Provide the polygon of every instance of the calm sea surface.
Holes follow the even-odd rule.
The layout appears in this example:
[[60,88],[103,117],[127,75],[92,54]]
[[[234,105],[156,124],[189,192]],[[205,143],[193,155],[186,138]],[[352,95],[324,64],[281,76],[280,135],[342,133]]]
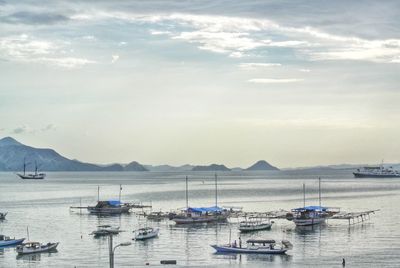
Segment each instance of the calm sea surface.
[[[131,246],[117,248],[115,255],[115,267],[129,267],[159,264],[162,259],[176,259],[179,266],[238,267],[341,267],[342,258],[346,259],[346,267],[400,267],[400,179],[354,179],[350,171],[332,171],[314,172],[284,171],[279,172],[232,172],[219,174],[219,205],[239,206],[248,211],[268,211],[303,206],[302,183],[306,183],[308,205],[318,205],[318,176],[322,176],[322,204],[328,206],[340,207],[344,211],[356,211],[379,209],[369,222],[348,227],[347,221],[329,221],[327,225],[308,230],[297,230],[292,222],[285,220],[276,220],[272,230],[242,236],[243,240],[252,237],[290,240],[295,247],[287,255],[281,256],[216,255],[209,244],[228,243],[230,231],[233,239],[238,239],[238,222],[233,218],[229,223],[192,226],[176,226],[171,221],[149,222],[133,213],[115,217],[101,217],[90,215],[85,211],[70,211],[69,206],[94,205],[97,200],[97,186],[100,185],[100,199],[118,199],[119,184],[123,184],[122,200],[152,203],[154,211],[160,210],[167,211],[185,206],[185,175],[189,175],[189,202],[191,206],[205,206],[214,204],[214,179],[211,173],[101,173],[49,173],[44,181],[23,181],[12,173],[0,173],[0,211],[8,211],[7,219],[0,223],[0,233],[14,237],[26,237],[29,226],[30,240],[45,242],[60,241],[58,252],[18,258],[14,248],[0,249],[0,267],[108,267],[108,239],[95,239],[89,235],[100,224],[120,225],[124,232],[114,237],[114,244],[129,241],[133,242]],[[160,227],[160,238],[142,242],[132,241],[132,230],[146,226]]]

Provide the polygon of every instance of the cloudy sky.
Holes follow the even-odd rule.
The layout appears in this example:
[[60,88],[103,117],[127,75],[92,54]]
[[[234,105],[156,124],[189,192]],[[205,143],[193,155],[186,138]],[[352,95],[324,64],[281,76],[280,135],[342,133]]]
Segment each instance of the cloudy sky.
[[171,0],[125,1],[16,1],[0,0],[0,137],[9,136],[36,147],[51,147],[70,158],[101,163],[137,161],[148,164],[223,163],[229,166],[246,166],[261,158],[281,167],[306,166],[324,164],[355,163],[400,162],[400,1],[307,1],[251,0],[244,1],[210,0],[175,1]]

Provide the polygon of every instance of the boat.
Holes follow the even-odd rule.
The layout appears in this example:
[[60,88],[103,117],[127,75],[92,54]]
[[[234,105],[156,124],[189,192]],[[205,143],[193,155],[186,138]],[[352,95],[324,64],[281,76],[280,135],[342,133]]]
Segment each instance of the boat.
[[17,246],[16,249],[16,250],[19,255],[28,254],[39,253],[56,251],[56,249],[59,243],[58,242],[54,243],[48,242],[50,243],[44,244],[43,244],[39,242],[28,242]]
[[382,163],[380,166],[367,166],[362,168],[357,169],[357,171],[353,172],[354,177],[359,178],[389,178],[400,177],[400,172],[396,170],[391,167],[385,168]]
[[129,213],[133,205],[129,203],[125,203],[121,202],[121,195],[122,187],[120,184],[119,189],[119,199],[117,200],[100,201],[100,188],[98,185],[98,200],[96,205],[94,206],[89,206],[85,208],[92,214],[103,214],[107,215],[118,214]]
[[319,178],[319,206],[305,206],[305,184],[303,184],[303,207],[295,208],[291,210],[291,212],[286,215],[287,220],[292,221],[298,226],[311,226],[315,225],[324,224],[327,219],[340,212],[340,209],[338,208],[325,207],[321,206],[321,178]]
[[0,235],[0,247],[12,246],[21,244],[25,239],[25,238],[18,239],[12,238],[8,237],[10,236]]
[[141,228],[137,230],[133,231],[134,235],[133,241],[134,240],[145,240],[157,237],[159,233],[159,229],[158,228],[146,227],[145,228]]
[[6,212],[0,212],[0,220],[5,220],[6,219],[6,215],[9,213]]
[[22,179],[43,179],[47,176],[46,175],[45,173],[38,173],[38,166],[36,160],[35,163],[35,173],[32,174],[32,173],[27,174],[26,171],[26,167],[27,165],[24,158],[23,170],[23,174],[17,173],[18,176]]
[[292,244],[286,240],[282,240],[279,244],[275,240],[269,239],[250,239],[246,241],[246,246],[243,248],[240,241],[238,246],[235,242],[231,244],[221,245],[211,245],[216,251],[216,253],[226,253],[249,254],[285,254],[288,250],[292,248]]
[[92,235],[96,236],[95,237],[111,235],[119,234],[121,232],[120,227],[113,227],[110,225],[99,225],[97,229],[98,230],[96,230],[89,234]]
[[118,200],[110,200],[106,201],[98,201],[96,205],[94,206],[90,206],[86,207],[89,212],[89,213],[96,214],[118,214],[129,213],[131,209],[131,207],[129,203],[123,203]]
[[266,230],[270,230],[274,222],[272,220],[272,222],[268,220],[263,220],[259,218],[249,218],[244,221],[240,222],[239,228],[238,228],[240,232],[248,232]]
[[159,211],[160,212],[156,212],[144,213],[144,216],[149,220],[156,221],[160,221],[166,219],[168,219],[169,215],[169,213],[167,213]]
[[205,223],[226,221],[230,214],[230,210],[223,208],[218,206],[218,199],[217,180],[217,176],[215,173],[215,205],[210,207],[189,207],[188,202],[188,178],[186,175],[186,208],[181,210],[180,213],[171,214],[171,220],[178,224],[186,224]]

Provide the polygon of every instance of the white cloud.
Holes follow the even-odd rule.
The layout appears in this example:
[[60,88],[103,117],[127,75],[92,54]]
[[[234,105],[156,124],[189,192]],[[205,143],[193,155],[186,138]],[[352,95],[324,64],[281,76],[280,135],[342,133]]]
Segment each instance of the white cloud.
[[[226,54],[231,57],[242,57],[253,50],[262,48],[266,49],[277,47],[293,49],[312,60],[362,60],[378,62],[397,62],[400,55],[400,39],[369,40],[351,36],[343,36],[327,33],[311,27],[290,27],[284,26],[270,20],[262,19],[221,16],[184,14],[177,13],[173,14],[141,15],[125,12],[94,12],[72,16],[72,19],[85,20],[96,20],[113,19],[122,20],[134,23],[150,23],[160,28],[173,24],[176,34],[166,30],[153,30],[150,34],[167,35],[171,38],[197,44],[199,49]],[[180,32],[178,26],[183,26],[185,30]]]
[[112,58],[111,63],[114,63],[119,60],[120,56],[118,55],[112,55]]
[[0,55],[8,60],[30,63],[41,63],[66,68],[78,68],[91,63],[96,63],[94,61],[83,58],[71,57],[66,54],[74,52],[70,50],[69,52],[64,48],[69,43],[61,42],[56,42],[37,39],[22,33],[21,35],[0,38]]
[[285,78],[280,79],[272,78],[256,78],[248,80],[248,82],[253,83],[270,84],[276,84],[287,83],[291,83],[300,82],[304,80],[302,79],[293,79],[289,78],[283,79]]
[[279,63],[240,63],[239,66],[240,68],[245,69],[253,69],[267,67],[278,67],[283,66]]

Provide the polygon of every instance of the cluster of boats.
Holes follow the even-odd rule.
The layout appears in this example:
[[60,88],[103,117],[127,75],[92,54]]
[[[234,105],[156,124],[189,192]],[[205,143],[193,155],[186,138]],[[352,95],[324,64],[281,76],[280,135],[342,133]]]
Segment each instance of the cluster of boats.
[[38,242],[29,241],[24,243],[25,238],[20,238],[18,239],[3,235],[0,235],[0,247],[4,248],[5,247],[16,247],[16,252],[20,255],[37,253],[50,252],[56,251],[56,249],[59,243],[57,242],[55,243],[49,242],[45,244]]

